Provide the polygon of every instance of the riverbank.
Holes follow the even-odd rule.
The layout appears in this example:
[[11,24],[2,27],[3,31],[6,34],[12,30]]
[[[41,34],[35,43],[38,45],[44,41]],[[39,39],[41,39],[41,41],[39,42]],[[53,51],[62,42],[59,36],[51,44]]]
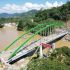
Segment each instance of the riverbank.
[[[10,26],[5,26],[5,27],[0,29],[0,51],[4,50],[7,46],[11,44],[14,40],[26,32],[24,31],[17,31],[17,30],[16,26],[12,26],[8,27]],[[33,34],[29,34],[27,35],[26,33],[25,38],[23,37],[14,44],[10,49],[10,50],[13,49],[17,48],[19,46],[28,38]],[[37,34],[34,38],[34,40],[36,40],[40,38],[39,34],[38,36]],[[32,40],[31,39],[31,41],[32,41]]]
[[[0,30],[0,51],[1,51],[12,42],[19,36],[23,34],[25,32],[20,31],[17,31],[15,26],[11,27],[5,27],[1,29]],[[17,42],[15,46],[19,45],[18,44]]]
[[[0,28],[0,51],[1,51],[11,43],[18,37],[24,33],[26,32],[23,31],[17,31],[17,30],[16,26],[12,26],[8,27],[10,26],[5,26],[4,28]],[[57,48],[63,46],[69,46],[70,48],[70,42],[68,41],[61,40],[57,42],[56,41],[56,46]],[[25,40],[27,38],[31,36],[30,35],[26,35],[26,38],[25,39],[23,38],[22,38],[17,42],[13,45],[12,49],[17,47],[22,44]],[[34,36],[36,37],[33,39],[37,39],[41,36],[36,35],[38,36]]]
[[[26,32],[21,31],[17,31],[17,30],[16,26],[10,26],[12,27],[6,26],[4,28],[0,29],[0,51],[1,51],[12,42],[18,37],[24,33]],[[14,49],[15,49],[20,45],[28,38],[33,34],[29,34],[25,36],[25,38],[22,37],[19,41],[14,44],[16,45],[14,45],[5,53],[8,54],[7,56],[4,55],[3,57],[5,58],[6,57],[8,56],[9,57],[9,54],[8,53],[12,54],[11,53],[11,50],[13,53]],[[19,70],[21,66],[22,69],[23,65],[25,68],[24,64],[25,65],[29,62],[29,58],[25,58],[27,59],[23,59],[19,61],[13,65],[11,66],[14,68],[16,69],[14,70]],[[63,46],[67,46],[70,47],[70,42],[66,41],[62,39],[63,40],[61,40],[57,42],[56,43],[56,48],[59,48]],[[41,38],[42,37],[38,35],[34,37],[34,40]],[[31,39],[31,41],[32,41],[32,40]],[[46,50],[47,52],[47,49]],[[18,67],[17,68],[17,66],[18,66]],[[9,51],[10,51],[10,52],[9,52]]]

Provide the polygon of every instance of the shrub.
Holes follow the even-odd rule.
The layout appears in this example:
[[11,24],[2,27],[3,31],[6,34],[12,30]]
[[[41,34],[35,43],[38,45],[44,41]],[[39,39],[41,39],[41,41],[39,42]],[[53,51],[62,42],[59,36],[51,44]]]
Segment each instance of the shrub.
[[38,60],[34,60],[28,65],[28,69],[26,70],[60,70],[58,69],[63,70],[69,70],[69,69],[66,65],[61,63],[57,60],[56,59],[52,61],[53,60],[45,59],[36,59]]
[[5,25],[0,23],[0,28],[3,28],[4,26]]

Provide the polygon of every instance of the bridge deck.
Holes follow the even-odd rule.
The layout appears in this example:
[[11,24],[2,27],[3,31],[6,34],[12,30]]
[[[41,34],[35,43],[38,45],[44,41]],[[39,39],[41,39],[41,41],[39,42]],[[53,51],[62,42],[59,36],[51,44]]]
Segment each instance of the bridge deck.
[[35,42],[31,44],[27,47],[26,48],[21,50],[18,54],[9,60],[9,62],[16,60],[16,59],[21,57],[32,51],[34,49],[36,48],[34,47],[40,46],[41,43],[48,43],[57,39],[67,34],[69,32],[64,31],[60,31],[56,33],[46,37],[44,37]]

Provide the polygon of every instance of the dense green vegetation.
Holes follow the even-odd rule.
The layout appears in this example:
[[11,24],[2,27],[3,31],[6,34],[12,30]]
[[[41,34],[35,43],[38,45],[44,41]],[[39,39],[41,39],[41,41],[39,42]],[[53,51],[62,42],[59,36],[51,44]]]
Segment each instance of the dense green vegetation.
[[21,19],[19,18],[15,17],[17,18],[13,17],[11,18],[0,18],[0,24],[1,22],[6,23],[10,23],[15,22],[16,23]]
[[21,19],[18,23],[17,29],[20,30],[27,30],[32,28],[38,25],[37,24],[35,21],[34,23],[32,17],[26,17],[25,19]]
[[3,28],[4,26],[3,22],[2,25],[0,22],[0,28]]
[[37,59],[31,60],[29,64],[28,65],[28,69],[26,70],[60,70],[58,69],[63,70],[70,70],[70,48],[66,47],[61,47],[63,48],[58,48],[54,50],[52,54],[47,58],[43,59]]
[[49,19],[47,18],[52,18],[56,20],[59,20],[66,21],[70,19],[70,2],[67,2],[67,3],[61,6],[56,8],[54,7],[51,9],[40,10],[35,16],[35,21],[38,22],[45,20]]
[[25,20],[27,17],[28,19],[34,16],[37,11],[38,10],[32,10],[24,13],[18,13],[10,14],[4,13],[0,14],[0,24],[1,22],[8,23],[15,22],[16,23],[20,21],[21,20]]
[[[49,20],[49,21],[53,21],[53,20],[60,20],[61,21],[62,20],[62,21],[65,21],[65,22],[70,19],[70,2],[67,2],[67,3],[61,6],[56,8],[55,7],[51,9],[45,9],[45,10],[43,10],[42,9],[40,10],[35,14],[36,15],[30,18],[30,17],[26,18],[23,19],[23,27],[25,25],[27,26],[27,29],[28,29],[28,27],[31,28],[37,25],[37,24],[40,24],[43,23]],[[31,22],[31,19],[33,19],[33,22]],[[27,22],[25,23],[25,21]],[[20,27],[17,27],[20,28]],[[19,24],[20,25],[20,23]],[[36,24],[35,24],[36,23]],[[24,27],[23,28],[24,28]]]
[[2,17],[0,20],[0,28],[4,27],[4,22],[3,24],[4,19]]

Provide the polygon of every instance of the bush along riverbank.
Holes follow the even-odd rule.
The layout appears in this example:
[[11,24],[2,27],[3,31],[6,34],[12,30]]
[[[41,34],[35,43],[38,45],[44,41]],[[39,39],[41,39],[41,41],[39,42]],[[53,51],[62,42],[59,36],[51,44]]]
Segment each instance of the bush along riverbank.
[[42,59],[37,58],[39,59],[35,59],[31,60],[29,64],[28,63],[28,67],[27,70],[60,70],[58,69],[63,70],[70,70],[70,48],[66,47],[61,47],[63,48],[58,48],[54,50],[52,54],[47,58],[45,60],[44,58]]

